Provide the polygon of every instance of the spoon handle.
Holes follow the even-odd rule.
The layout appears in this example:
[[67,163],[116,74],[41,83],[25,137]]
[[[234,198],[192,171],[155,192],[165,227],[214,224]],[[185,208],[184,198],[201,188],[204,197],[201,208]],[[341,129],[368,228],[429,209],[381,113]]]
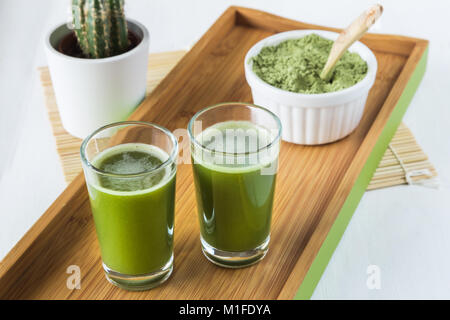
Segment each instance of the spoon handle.
[[331,77],[333,69],[346,50],[356,41],[360,39],[365,32],[374,24],[381,15],[383,11],[383,8],[379,3],[371,7],[360,15],[357,19],[352,22],[351,25],[341,32],[339,36],[335,41],[332,47],[325,66],[320,75],[321,79],[328,81]]

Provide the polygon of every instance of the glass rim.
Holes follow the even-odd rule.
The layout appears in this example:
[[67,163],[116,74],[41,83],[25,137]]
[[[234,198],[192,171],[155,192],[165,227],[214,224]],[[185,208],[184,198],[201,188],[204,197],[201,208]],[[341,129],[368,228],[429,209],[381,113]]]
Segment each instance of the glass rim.
[[[89,168],[99,174],[112,177],[129,178],[139,177],[145,175],[159,171],[167,167],[170,163],[174,162],[178,152],[178,142],[176,138],[171,131],[166,128],[161,126],[154,123],[142,121],[121,121],[108,124],[97,129],[87,136],[83,141],[80,147],[80,153],[82,162]],[[151,169],[135,173],[128,174],[128,173],[123,174],[119,173],[113,173],[105,171],[96,167],[87,159],[85,151],[88,143],[94,136],[103,131],[110,128],[120,126],[127,126],[130,125],[138,125],[150,127],[155,128],[162,131],[169,137],[173,144],[172,152],[170,154],[167,160],[166,160],[156,167]]]
[[[209,152],[213,152],[220,155],[238,156],[242,156],[254,154],[270,148],[276,143],[280,141],[282,133],[282,126],[281,121],[277,115],[268,109],[258,105],[252,103],[240,102],[224,102],[216,104],[204,108],[195,113],[188,123],[188,133],[191,143],[203,150],[207,150]],[[212,150],[206,147],[197,140],[194,136],[192,130],[193,125],[195,121],[199,116],[208,111],[225,106],[232,106],[230,105],[245,106],[255,108],[263,111],[268,113],[275,121],[278,127],[278,131],[276,135],[271,142],[262,147],[261,147],[254,151],[240,152],[228,152],[218,151]]]

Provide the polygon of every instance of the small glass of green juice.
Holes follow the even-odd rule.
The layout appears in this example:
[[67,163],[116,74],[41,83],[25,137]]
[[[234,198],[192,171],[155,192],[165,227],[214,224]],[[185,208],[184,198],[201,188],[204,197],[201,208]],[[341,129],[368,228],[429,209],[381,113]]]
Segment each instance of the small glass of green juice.
[[203,252],[207,259],[220,266],[234,268],[246,267],[259,261],[267,254],[270,237],[270,230],[281,133],[281,122],[275,114],[264,108],[246,103],[224,103],[209,107],[198,112],[188,123],[188,132],[191,143],[191,155],[196,192],[198,215],[201,233],[200,238]]
[[95,131],[84,140],[81,147],[81,157],[98,239],[100,246],[103,266],[107,279],[114,285],[129,290],[146,290],[156,286],[168,279],[173,269],[173,249],[176,161],[178,146],[175,136],[168,130],[157,125],[144,122],[127,121],[107,125]]

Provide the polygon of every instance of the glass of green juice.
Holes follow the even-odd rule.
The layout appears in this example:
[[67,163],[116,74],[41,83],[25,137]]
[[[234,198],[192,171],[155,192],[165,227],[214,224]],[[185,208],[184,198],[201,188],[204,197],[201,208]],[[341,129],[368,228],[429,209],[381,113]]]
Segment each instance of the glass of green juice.
[[127,121],[110,124],[99,129],[86,138],[81,145],[81,157],[98,239],[100,246],[103,266],[107,279],[114,285],[129,290],[145,290],[157,286],[169,278],[173,268],[173,250],[176,160],[178,149],[177,139],[169,130],[155,124],[143,122]]
[[244,267],[260,261],[267,254],[270,237],[270,230],[281,133],[281,122],[275,114],[262,107],[246,103],[222,103],[202,110],[195,114],[188,124],[188,132],[190,139],[191,155],[197,202],[197,208],[201,234],[200,238],[203,252],[207,259],[220,266],[234,268]]

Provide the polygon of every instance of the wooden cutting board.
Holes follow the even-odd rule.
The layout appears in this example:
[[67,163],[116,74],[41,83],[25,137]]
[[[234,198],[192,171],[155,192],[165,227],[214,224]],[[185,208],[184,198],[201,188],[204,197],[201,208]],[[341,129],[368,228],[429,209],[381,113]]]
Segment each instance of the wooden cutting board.
[[[0,267],[0,298],[117,299],[279,299],[308,298],[312,293],[393,135],[425,71],[428,41],[400,36],[367,34],[361,40],[375,52],[379,66],[376,82],[370,93],[362,121],[354,133],[339,142],[322,146],[302,146],[286,143],[281,146],[280,159],[269,253],[263,261],[249,268],[234,270],[220,268],[206,261],[201,252],[192,175],[190,165],[180,165],[178,169],[175,227],[175,269],[170,279],[162,286],[146,292],[128,292],[110,285],[104,278],[96,236],[83,176],[79,174],[6,257]],[[227,10],[146,99],[130,118],[137,120],[156,122],[172,130],[186,127],[188,121],[200,108],[224,101],[251,101],[251,94],[244,77],[243,60],[246,52],[255,42],[274,33],[294,29],[311,29],[338,30],[289,20],[256,10],[232,7]],[[81,271],[81,289],[67,288],[67,267],[77,265]]]

